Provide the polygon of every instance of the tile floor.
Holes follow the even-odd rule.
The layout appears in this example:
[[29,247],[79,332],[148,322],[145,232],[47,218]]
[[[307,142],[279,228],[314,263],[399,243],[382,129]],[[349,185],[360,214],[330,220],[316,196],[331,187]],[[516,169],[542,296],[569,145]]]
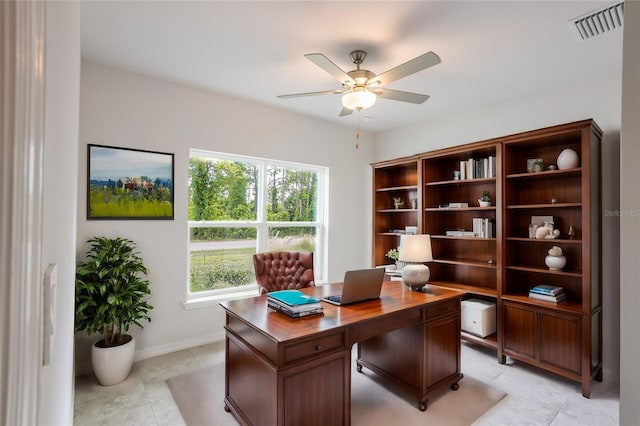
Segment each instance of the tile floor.
[[[503,366],[496,362],[495,351],[462,343],[462,373],[500,388],[508,395],[476,421],[474,425],[589,425],[599,426],[618,425],[619,394],[617,384],[593,382],[591,399],[582,398],[579,384],[518,362],[509,362]],[[129,378],[121,384],[109,387],[100,386],[92,375],[77,376],[76,380],[74,424],[78,426],[87,425],[184,425],[183,420],[173,400],[165,382],[167,378],[192,371],[217,362],[224,360],[224,342],[219,342],[136,362]]]

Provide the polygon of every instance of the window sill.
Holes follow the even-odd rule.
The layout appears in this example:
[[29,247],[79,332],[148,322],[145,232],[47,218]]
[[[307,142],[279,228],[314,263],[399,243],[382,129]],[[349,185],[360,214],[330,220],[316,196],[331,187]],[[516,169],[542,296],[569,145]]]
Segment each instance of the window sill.
[[256,289],[248,290],[235,292],[216,295],[210,296],[199,297],[195,297],[186,301],[182,305],[185,310],[189,310],[202,308],[219,305],[217,304],[222,301],[240,298],[251,297],[259,295]]

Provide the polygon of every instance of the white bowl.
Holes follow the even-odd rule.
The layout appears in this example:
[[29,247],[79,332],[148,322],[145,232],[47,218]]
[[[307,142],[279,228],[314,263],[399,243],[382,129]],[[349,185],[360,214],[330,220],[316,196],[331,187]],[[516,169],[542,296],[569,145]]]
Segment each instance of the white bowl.
[[566,257],[564,256],[553,256],[547,255],[545,258],[545,263],[547,267],[551,270],[561,270],[566,264]]

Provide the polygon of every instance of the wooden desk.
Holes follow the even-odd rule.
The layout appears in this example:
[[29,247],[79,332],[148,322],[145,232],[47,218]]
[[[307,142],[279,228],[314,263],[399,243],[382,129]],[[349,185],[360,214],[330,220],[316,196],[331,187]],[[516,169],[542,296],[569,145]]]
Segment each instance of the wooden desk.
[[[460,308],[461,292],[438,288],[439,295],[411,292],[400,282],[384,282],[380,300],[339,307],[323,302],[324,314],[293,319],[266,307],[266,296],[235,300],[221,303],[226,312],[225,409],[231,412],[241,424],[264,425],[350,425],[351,346],[358,341],[357,371],[367,367],[393,384],[417,396],[419,410],[426,410],[429,394],[447,387],[457,390],[460,378]],[[319,297],[337,292],[340,286],[334,284],[305,289],[306,293]]]

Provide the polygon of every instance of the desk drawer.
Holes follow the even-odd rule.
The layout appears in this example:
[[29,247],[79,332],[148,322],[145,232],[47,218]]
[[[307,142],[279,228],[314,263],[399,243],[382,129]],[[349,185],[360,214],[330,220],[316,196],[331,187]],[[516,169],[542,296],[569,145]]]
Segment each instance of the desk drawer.
[[431,320],[442,316],[454,313],[460,310],[460,301],[456,298],[436,305],[430,306],[426,309],[426,316],[427,320]]
[[345,347],[345,337],[343,332],[340,332],[307,340],[293,344],[285,346],[284,351],[284,362],[287,363],[293,362],[309,356],[316,355],[336,349]]

